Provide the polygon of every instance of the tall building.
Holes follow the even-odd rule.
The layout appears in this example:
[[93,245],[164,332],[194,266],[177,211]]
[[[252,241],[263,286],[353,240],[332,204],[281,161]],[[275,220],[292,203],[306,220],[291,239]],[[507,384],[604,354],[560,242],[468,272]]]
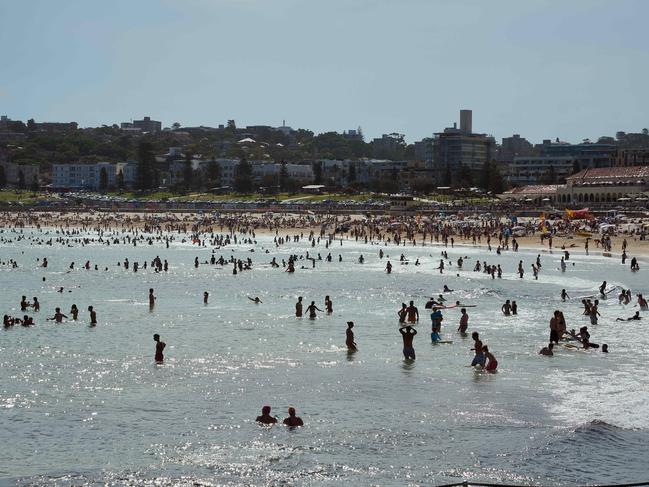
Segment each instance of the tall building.
[[460,131],[464,134],[472,134],[472,110],[462,109],[460,112]]
[[516,157],[529,156],[533,155],[534,147],[526,138],[522,137],[518,134],[514,134],[510,137],[502,138],[502,142],[498,150],[498,160],[507,162],[511,161]]
[[485,162],[495,159],[495,139],[491,136],[472,132],[472,118],[470,110],[462,110],[461,115],[464,130],[458,129],[456,124],[451,128],[447,128],[442,132],[434,134],[433,147],[433,168],[438,171],[445,171],[456,172],[462,165],[473,171],[481,170]]
[[433,169],[434,151],[434,138],[428,137],[418,141],[414,142],[414,146],[415,158],[416,161],[423,162],[426,169]]

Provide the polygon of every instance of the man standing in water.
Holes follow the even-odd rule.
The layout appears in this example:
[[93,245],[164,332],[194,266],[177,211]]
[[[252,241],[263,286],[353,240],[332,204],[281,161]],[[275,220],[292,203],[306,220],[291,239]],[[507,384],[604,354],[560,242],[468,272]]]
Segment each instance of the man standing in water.
[[353,352],[358,350],[354,341],[354,334],[352,330],[353,326],[354,328],[354,324],[351,320],[347,322],[348,327],[346,331],[346,345],[348,349],[348,351]]
[[149,305],[150,309],[153,309],[155,305],[156,298],[154,295],[154,290],[155,289],[151,288],[149,290]]
[[407,314],[407,318],[408,322],[413,323],[418,321],[419,317],[418,311],[417,307],[414,306],[414,301],[411,300],[406,310]]
[[67,316],[62,313],[59,307],[58,307],[56,308],[55,309],[55,313],[53,317],[49,318],[46,319],[49,320],[53,320],[57,323],[62,323],[63,318],[67,318]]
[[463,336],[467,334],[466,333],[468,328],[468,323],[469,317],[466,308],[462,308],[461,311],[461,316],[459,324],[458,330]]
[[301,297],[298,297],[298,301],[295,306],[295,313],[296,317],[302,317],[303,311],[303,307],[302,303],[303,297],[299,296]]
[[160,336],[159,334],[155,334],[154,333],[153,338],[156,343],[155,360],[156,363],[161,364],[163,363],[164,359],[163,351],[166,346],[166,344],[160,340]]
[[288,411],[289,417],[288,417],[283,420],[283,424],[292,427],[304,426],[303,420],[299,417],[296,416],[296,412],[295,408],[291,407],[289,407]]
[[96,312],[93,307],[94,306],[90,306],[89,305],[88,310],[90,313],[90,326],[96,326],[97,324],[97,317]]
[[418,332],[409,325],[408,326],[400,328],[399,332],[402,336],[403,342],[403,352],[405,360],[416,360],[415,351],[413,347],[413,338]]
[[273,424],[277,423],[277,419],[274,417],[270,416],[271,408],[270,406],[264,406],[262,409],[262,415],[261,415],[256,418],[256,422],[258,422],[266,425]]

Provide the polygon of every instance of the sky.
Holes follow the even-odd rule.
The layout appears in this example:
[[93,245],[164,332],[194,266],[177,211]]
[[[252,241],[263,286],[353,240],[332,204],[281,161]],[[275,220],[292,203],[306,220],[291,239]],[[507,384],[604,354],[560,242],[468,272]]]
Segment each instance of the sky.
[[649,125],[649,28],[649,1],[641,0],[73,0],[0,0],[0,113],[18,120],[77,121],[82,127],[118,123],[148,115],[168,126],[178,121],[182,126],[217,125],[233,118],[238,125],[286,125],[321,132],[362,128],[366,140],[391,132],[405,133],[408,143],[431,135],[459,121],[459,109],[473,109],[473,131],[492,134],[498,139],[517,133],[535,143],[547,138],[578,142],[621,131],[638,132]]

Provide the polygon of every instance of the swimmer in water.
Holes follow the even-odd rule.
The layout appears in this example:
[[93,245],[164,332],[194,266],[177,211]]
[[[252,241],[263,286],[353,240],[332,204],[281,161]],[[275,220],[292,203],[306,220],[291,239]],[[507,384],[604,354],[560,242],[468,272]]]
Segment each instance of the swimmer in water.
[[462,308],[461,311],[461,315],[458,330],[461,334],[464,337],[467,333],[469,316],[466,310],[466,308]]
[[399,323],[405,323],[407,315],[407,305],[404,303],[402,303],[402,308],[399,310],[398,311]]
[[154,333],[153,338],[156,343],[155,355],[154,359],[156,363],[160,364],[163,363],[164,359],[163,351],[166,346],[166,344],[160,340],[160,336],[159,334],[155,334]]
[[155,302],[157,298],[154,295],[154,290],[155,289],[151,288],[149,290],[149,306],[151,309],[155,306]]
[[411,323],[418,322],[419,318],[419,315],[418,310],[416,306],[414,306],[414,301],[411,300],[408,307],[406,309],[407,317],[407,321]]
[[296,317],[302,317],[303,313],[303,305],[302,303],[303,297],[299,296],[298,301],[295,306],[295,313]]
[[263,406],[262,410],[262,414],[256,418],[256,422],[266,425],[268,425],[277,423],[277,419],[274,417],[270,416],[271,408],[270,406]]
[[445,285],[443,287],[443,292],[453,292],[453,290],[447,287],[449,286]]
[[206,290],[203,294],[203,302],[206,306],[208,303],[209,294]]
[[554,345],[553,343],[549,343],[548,346],[542,348],[539,352],[540,355],[548,356],[552,356],[554,355],[553,351]]
[[304,425],[303,420],[299,417],[296,416],[296,411],[294,407],[289,407],[288,412],[289,416],[283,420],[283,424],[288,426],[292,428],[296,427],[300,427]]
[[357,351],[357,347],[354,340],[354,334],[352,330],[353,326],[354,328],[354,324],[351,320],[347,322],[348,327],[346,331],[346,345],[348,349],[349,352]]
[[565,289],[562,289],[561,294],[561,298],[564,303],[566,299],[570,299],[568,294]]
[[511,307],[510,300],[506,300],[506,302],[502,305],[501,309],[504,315],[506,316],[510,316],[511,312]]
[[263,304],[259,297],[255,297],[255,298],[248,297],[248,299],[252,301],[256,304]]
[[399,332],[402,336],[403,342],[403,355],[406,360],[416,360],[415,351],[413,345],[413,339],[417,332],[415,329],[408,325],[404,327],[400,328]]
[[635,311],[637,312],[632,316],[625,319],[623,318],[617,318],[616,321],[630,321],[641,320],[642,318],[639,311]]
[[332,314],[333,312],[333,303],[328,294],[326,297],[325,295],[325,307],[327,314]]
[[90,326],[96,326],[97,324],[97,319],[96,312],[93,307],[94,306],[90,306],[89,305],[88,310],[90,313],[90,319],[91,321]]
[[78,318],[78,315],[79,311],[76,305],[77,304],[72,304],[70,312],[72,316],[72,318],[75,322]]
[[487,360],[486,367],[485,366],[486,371],[494,373],[497,370],[498,362],[493,354],[489,351],[487,346],[485,345],[483,349],[484,354]]
[[471,366],[479,365],[484,366],[486,358],[483,349],[482,341],[479,338],[479,332],[473,332],[472,337],[474,341],[474,347],[472,350],[474,351],[475,355],[472,361]]
[[62,313],[59,307],[58,307],[56,308],[55,309],[55,313],[53,317],[47,318],[48,322],[49,320],[53,320],[57,323],[62,323],[63,319],[68,317]]
[[312,301],[310,305],[306,309],[309,313],[309,318],[311,319],[315,319],[316,317],[316,310],[322,312],[322,310],[318,308],[315,304],[315,301]]

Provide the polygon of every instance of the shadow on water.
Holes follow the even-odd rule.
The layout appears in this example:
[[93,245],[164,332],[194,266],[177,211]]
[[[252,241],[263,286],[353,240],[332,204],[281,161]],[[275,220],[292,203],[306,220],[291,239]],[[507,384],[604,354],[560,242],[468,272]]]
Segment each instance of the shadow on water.
[[417,362],[413,359],[403,359],[401,366],[402,370],[408,375],[415,369],[415,362]]

